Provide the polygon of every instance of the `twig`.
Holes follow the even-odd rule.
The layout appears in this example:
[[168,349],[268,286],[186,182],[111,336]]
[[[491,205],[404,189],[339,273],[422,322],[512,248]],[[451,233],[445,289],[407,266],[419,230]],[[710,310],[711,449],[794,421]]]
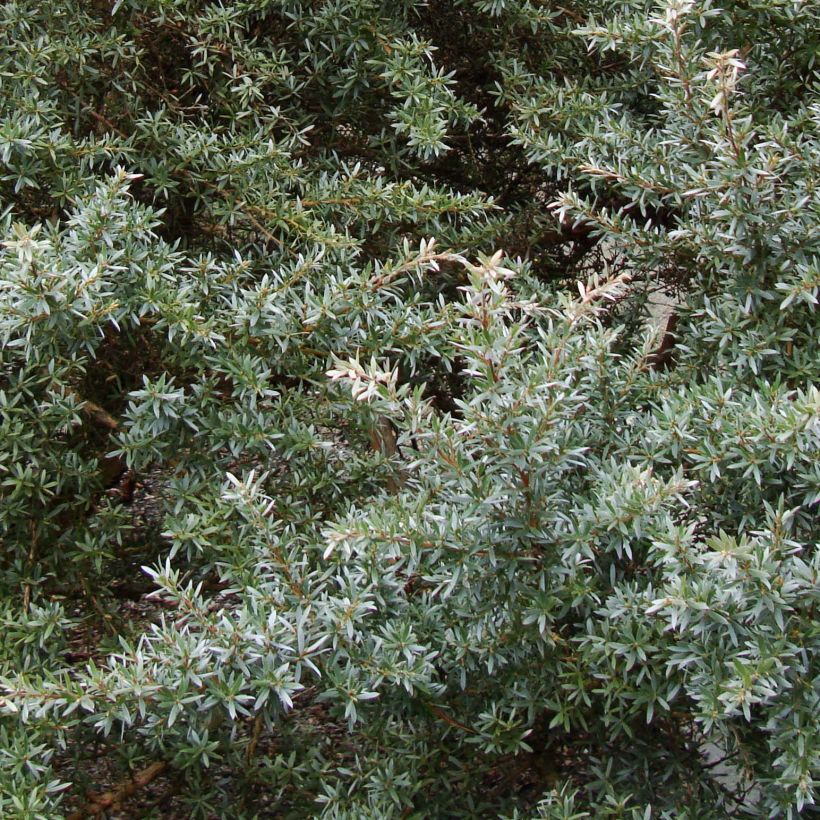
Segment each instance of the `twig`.
[[120,423],[103,408],[91,401],[83,399],[82,410],[93,421],[99,425],[111,430],[117,430]]
[[83,820],[83,818],[100,816],[109,809],[118,805],[125,799],[149,784],[162,772],[167,768],[167,762],[159,761],[153,763],[114,789],[101,795],[91,797],[91,802],[87,805],[69,815],[68,820]]
[[[31,572],[34,562],[36,554],[37,534],[36,524],[33,518],[29,521],[30,540],[30,546],[27,558],[27,572]],[[24,585],[23,594],[23,609],[26,614],[29,609],[31,598],[31,584],[28,580]]]
[[440,707],[429,704],[427,705],[432,714],[449,725],[469,734],[477,734],[477,732],[456,720],[449,715]]
[[666,319],[661,334],[661,340],[657,348],[645,357],[645,364],[649,369],[657,371],[667,369],[671,365],[675,350],[676,342],[676,331],[678,319],[677,313],[673,310]]
[[85,594],[92,604],[94,608],[101,617],[104,625],[110,633],[115,637],[118,633],[112,622],[112,616],[108,613],[104,609],[97,598],[93,593],[85,576],[80,576],[80,582]]
[[94,110],[89,108],[88,113],[96,120],[126,140],[129,136],[107,118]]
[[260,712],[256,717],[254,721],[252,734],[246,751],[246,762],[249,768],[252,763],[261,734],[263,723],[263,714]]

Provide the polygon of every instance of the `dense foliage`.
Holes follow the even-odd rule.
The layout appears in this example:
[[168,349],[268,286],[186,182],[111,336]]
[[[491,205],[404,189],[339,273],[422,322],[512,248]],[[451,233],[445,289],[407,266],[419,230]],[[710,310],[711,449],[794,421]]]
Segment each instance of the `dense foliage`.
[[10,0],[0,6],[0,545],[0,815],[5,818],[62,818],[140,799],[140,788],[161,774],[160,800],[137,816],[330,818],[799,816],[815,802],[820,771],[819,332],[820,216],[820,10],[814,0],[751,0],[718,8],[709,0],[454,0],[115,0]]

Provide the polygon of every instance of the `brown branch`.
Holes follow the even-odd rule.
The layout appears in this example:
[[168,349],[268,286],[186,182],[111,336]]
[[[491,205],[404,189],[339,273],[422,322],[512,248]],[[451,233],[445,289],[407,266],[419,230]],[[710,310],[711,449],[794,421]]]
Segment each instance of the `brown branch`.
[[116,430],[119,426],[119,422],[102,407],[88,400],[84,400],[81,410],[95,423],[110,430]]
[[92,109],[88,109],[88,113],[96,120],[126,140],[129,136],[119,128],[110,120],[103,115],[97,112]]
[[98,599],[93,593],[88,582],[88,579],[84,576],[80,576],[80,583],[86,596],[91,602],[94,608],[100,616],[104,625],[111,635],[116,637],[118,632],[113,623],[111,614],[106,611]]
[[246,763],[249,768],[252,764],[260,738],[263,726],[263,714],[260,712],[256,717],[254,721],[252,733],[246,752]]
[[90,803],[69,815],[68,820],[81,820],[88,817],[98,817],[108,810],[119,805],[126,798],[131,796],[149,784],[168,767],[165,761],[157,761],[136,774],[131,778],[110,791],[90,798]]
[[377,453],[381,453],[388,457],[392,457],[398,453],[397,434],[396,428],[390,419],[384,416],[378,415],[370,430],[370,441],[372,449]]
[[[101,407],[92,401],[82,400],[81,410],[92,423],[111,432],[118,430],[120,425],[118,420]],[[101,456],[99,463],[101,477],[106,488],[110,488],[127,470],[126,461],[120,456]],[[129,500],[133,492],[133,483],[134,475],[129,471],[123,487],[120,487],[122,498]]]
[[660,343],[658,348],[648,355],[645,360],[646,364],[650,369],[658,371],[666,369],[672,365],[672,360],[676,343],[676,330],[678,319],[677,313],[673,311],[668,317],[666,321]]
[[432,714],[449,725],[469,734],[477,734],[477,732],[456,720],[449,715],[442,709],[440,707],[428,704],[428,706]]
[[[389,459],[401,454],[398,445],[397,429],[390,419],[379,414],[370,427],[370,440],[371,446],[376,453],[380,453]],[[399,493],[407,478],[404,470],[399,469],[398,474],[390,476],[387,480],[386,485],[389,492],[393,494]]]
[[[30,546],[27,558],[27,572],[30,573],[33,567],[36,554],[37,538],[37,530],[35,521],[32,518],[29,523],[29,528]],[[31,599],[31,584],[28,580],[24,585],[23,596],[23,611],[28,613]]]

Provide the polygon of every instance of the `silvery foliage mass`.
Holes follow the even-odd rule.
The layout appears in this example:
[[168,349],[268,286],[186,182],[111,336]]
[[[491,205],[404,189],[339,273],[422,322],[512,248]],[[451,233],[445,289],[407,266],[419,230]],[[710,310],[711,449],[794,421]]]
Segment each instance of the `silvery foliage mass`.
[[[654,817],[801,816],[815,802],[820,771],[818,353],[820,106],[816,60],[820,15],[814,2],[762,0],[719,8],[709,0],[378,2],[374,0],[122,0],[102,2],[12,0],[0,6],[0,215],[0,544],[0,815],[10,818],[56,818],[154,762],[163,762],[182,817]],[[125,467],[160,487],[145,524],[113,489]],[[123,598],[153,601],[129,620]],[[674,350],[656,314],[674,315]],[[91,762],[104,759],[107,783],[97,783]]]

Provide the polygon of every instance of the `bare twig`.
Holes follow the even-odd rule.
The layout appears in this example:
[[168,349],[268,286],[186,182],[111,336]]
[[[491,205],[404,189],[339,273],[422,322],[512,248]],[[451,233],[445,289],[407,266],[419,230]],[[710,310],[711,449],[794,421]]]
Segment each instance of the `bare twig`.
[[[29,534],[30,546],[27,558],[27,569],[29,573],[32,570],[36,554],[37,536],[36,522],[32,518],[29,523]],[[31,583],[27,581],[24,586],[23,593],[23,608],[24,612],[28,612],[31,600]]]
[[676,343],[676,330],[678,319],[677,315],[673,310],[667,318],[662,331],[660,343],[656,349],[645,358],[645,363],[650,369],[658,371],[666,368],[671,365],[673,355]]
[[93,402],[87,400],[83,400],[82,411],[95,423],[110,430],[116,430],[119,426],[119,422],[103,408]]
[[157,761],[137,773],[130,779],[104,794],[91,797],[88,804],[69,815],[68,820],[81,820],[88,817],[98,817],[108,810],[121,804],[124,799],[129,797],[149,784],[168,767],[165,761]]
[[263,714],[260,712],[256,717],[254,721],[252,734],[246,751],[246,762],[249,767],[252,763],[261,734],[263,726]]

